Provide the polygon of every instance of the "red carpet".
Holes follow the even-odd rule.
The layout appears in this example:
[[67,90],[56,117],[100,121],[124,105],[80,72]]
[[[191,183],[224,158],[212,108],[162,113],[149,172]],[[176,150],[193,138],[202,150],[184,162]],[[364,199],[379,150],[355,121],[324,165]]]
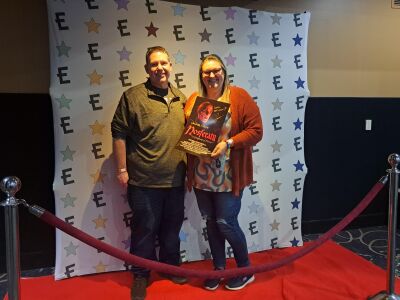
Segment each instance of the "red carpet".
[[[256,274],[256,281],[242,290],[233,292],[226,290],[221,286],[214,292],[207,291],[201,288],[202,279],[195,278],[190,280],[189,284],[179,286],[159,277],[155,274],[152,278],[152,282],[148,289],[148,300],[167,300],[242,299],[303,300],[322,299],[326,300],[365,299],[369,296],[386,289],[386,274],[383,270],[348,250],[329,241],[324,245],[302,258],[289,265],[267,273]],[[84,276],[58,281],[54,281],[52,276],[48,276],[21,280],[21,296],[22,300],[38,299],[42,300],[53,299],[73,300],[92,299],[130,299],[130,285],[132,280],[130,272],[114,272],[105,274]],[[298,250],[293,248],[277,249],[251,254],[251,260],[254,265],[276,260]],[[203,269],[211,269],[211,261],[185,264],[184,268]],[[399,281],[396,281],[396,294],[400,292]],[[231,267],[234,262],[230,261]]]

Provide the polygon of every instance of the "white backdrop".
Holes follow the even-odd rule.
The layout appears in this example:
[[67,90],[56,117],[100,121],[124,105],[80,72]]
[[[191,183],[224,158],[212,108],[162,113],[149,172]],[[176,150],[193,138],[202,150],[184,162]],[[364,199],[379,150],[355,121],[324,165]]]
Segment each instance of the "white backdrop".
[[[54,186],[57,216],[101,240],[128,251],[130,235],[129,224],[131,216],[124,191],[116,184],[110,130],[110,122],[122,92],[131,86],[146,80],[144,55],[148,46],[161,45],[167,48],[171,55],[174,70],[169,80],[188,96],[197,88],[197,72],[202,54],[215,53],[222,57],[227,66],[231,82],[246,89],[254,98],[261,109],[264,126],[264,139],[253,149],[255,181],[244,193],[240,218],[240,223],[245,233],[250,252],[279,247],[302,246],[301,229],[301,218],[303,183],[307,170],[304,160],[304,112],[309,92],[307,84],[307,39],[310,13],[279,14],[233,7],[204,7],[151,0],[131,1],[124,0],[108,1],[61,1],[48,0],[51,70],[51,93],[54,115],[56,168]],[[85,274],[125,269],[124,263],[96,250],[57,230],[55,278],[59,279]],[[185,201],[186,218],[180,234],[182,261],[192,261],[211,257],[208,244],[204,237],[205,225],[201,219],[193,194],[188,194]],[[232,257],[231,248],[227,244],[227,256]]]

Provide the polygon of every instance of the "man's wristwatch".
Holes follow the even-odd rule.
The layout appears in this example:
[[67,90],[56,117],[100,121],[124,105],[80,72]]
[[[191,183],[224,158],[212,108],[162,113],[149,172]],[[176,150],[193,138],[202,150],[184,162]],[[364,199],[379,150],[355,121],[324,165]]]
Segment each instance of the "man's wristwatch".
[[119,175],[128,171],[127,170],[126,168],[121,168],[119,169],[118,170],[118,174],[116,175]]
[[230,149],[233,145],[233,140],[232,139],[228,139],[227,141],[226,139],[227,149]]

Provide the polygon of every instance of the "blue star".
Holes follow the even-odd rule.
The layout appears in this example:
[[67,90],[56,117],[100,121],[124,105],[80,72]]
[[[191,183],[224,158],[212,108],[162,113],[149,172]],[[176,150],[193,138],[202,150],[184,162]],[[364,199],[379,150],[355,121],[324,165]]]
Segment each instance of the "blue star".
[[300,76],[299,75],[298,80],[294,81],[297,85],[297,87],[295,88],[299,89],[300,87],[304,89],[304,85],[305,81],[301,80]]
[[178,52],[174,54],[173,55],[175,59],[175,63],[177,64],[181,64],[184,65],[184,60],[186,56],[187,55],[184,55],[179,49]]
[[299,171],[303,171],[303,168],[304,164],[300,163],[299,159],[296,164],[292,164],[294,165],[296,169],[295,168],[295,172]]
[[249,44],[252,45],[250,44],[254,44],[258,45],[258,40],[260,36],[256,35],[254,31],[249,35],[247,35],[247,36],[249,40]]
[[292,204],[292,209],[296,209],[295,208],[299,209],[300,200],[299,202],[296,197],[295,200],[291,202]]
[[170,7],[173,8],[174,12],[174,16],[182,16],[183,18],[183,13],[185,9],[186,11],[186,8],[181,6],[179,3],[177,5],[173,6]]
[[292,38],[293,39],[295,43],[294,42],[294,46],[298,45],[301,46],[301,40],[304,38],[301,38],[297,33],[296,37]]
[[127,6],[130,1],[128,0],[114,0],[115,4],[116,2],[118,6],[117,9],[119,10],[123,8],[123,9],[128,10]]
[[253,213],[257,214],[258,210],[260,206],[261,205],[257,205],[254,201],[251,203],[252,204],[248,206],[249,210],[250,215],[252,213]]
[[129,249],[131,244],[131,237],[129,237],[125,240],[122,240],[122,242],[124,245],[124,249]]
[[258,86],[260,82],[260,80],[257,80],[255,76],[252,76],[254,77],[250,80],[247,81],[250,83],[250,88],[253,88],[254,87],[258,89],[259,88]]
[[181,241],[186,242],[187,242],[187,240],[188,234],[182,230],[181,230],[179,234],[179,237]]
[[301,126],[303,122],[300,121],[299,118],[295,121],[297,122],[293,122],[293,123],[295,126],[294,130],[298,129],[301,130]]
[[297,247],[299,242],[300,241],[295,238],[297,237],[294,237],[293,240],[290,241],[292,245],[292,247]]

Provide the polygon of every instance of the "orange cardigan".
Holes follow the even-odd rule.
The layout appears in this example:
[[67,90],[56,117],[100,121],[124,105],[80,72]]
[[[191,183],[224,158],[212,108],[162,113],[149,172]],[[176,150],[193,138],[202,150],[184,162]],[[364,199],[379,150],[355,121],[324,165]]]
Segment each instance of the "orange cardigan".
[[[231,125],[230,138],[234,141],[230,154],[230,165],[232,169],[232,187],[234,195],[239,195],[240,190],[249,185],[253,182],[253,174],[252,147],[262,139],[263,133],[262,121],[259,109],[252,97],[243,89],[235,86],[230,86],[230,93]],[[195,155],[187,154],[188,158],[187,163],[187,182],[189,191],[191,191],[193,184]],[[185,106],[185,114],[186,118],[189,116],[195,100],[199,93],[193,93],[189,98]]]

